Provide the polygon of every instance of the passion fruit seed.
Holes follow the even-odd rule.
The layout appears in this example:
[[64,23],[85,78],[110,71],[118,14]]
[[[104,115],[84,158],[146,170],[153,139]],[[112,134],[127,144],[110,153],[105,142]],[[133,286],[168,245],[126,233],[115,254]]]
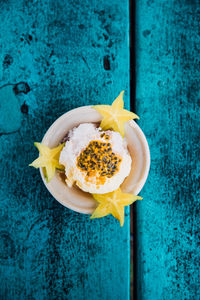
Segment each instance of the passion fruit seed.
[[[98,180],[99,178],[99,183],[105,182],[105,177],[111,178],[119,169],[119,166],[121,162],[121,158],[120,158],[113,152],[112,151],[111,145],[112,144],[99,141],[91,141],[87,147],[81,153],[77,159],[77,165],[81,170],[86,172],[87,177],[92,176],[96,176]],[[109,136],[104,133],[100,135],[106,139],[109,139]]]

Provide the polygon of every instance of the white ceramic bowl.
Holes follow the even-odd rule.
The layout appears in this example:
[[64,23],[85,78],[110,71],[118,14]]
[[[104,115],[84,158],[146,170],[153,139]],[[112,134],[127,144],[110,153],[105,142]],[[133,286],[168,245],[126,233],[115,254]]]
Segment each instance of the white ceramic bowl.
[[[142,131],[136,123],[132,120],[125,125],[125,135],[127,140],[129,152],[132,158],[132,167],[130,173],[121,186],[122,191],[136,195],[140,192],[147,178],[150,166],[150,154],[147,141]],[[75,186],[69,188],[61,177],[58,172],[51,181],[47,183],[43,173],[43,169],[40,167],[40,172],[45,185],[54,198],[63,205],[75,211],[86,214],[91,214],[97,206],[96,202],[90,194],[82,191]],[[84,106],[72,110],[64,114],[53,123],[46,133],[42,141],[46,145],[52,148],[58,145],[63,138],[69,131],[71,129],[82,123],[97,122],[101,122],[101,115],[94,109],[90,106]]]

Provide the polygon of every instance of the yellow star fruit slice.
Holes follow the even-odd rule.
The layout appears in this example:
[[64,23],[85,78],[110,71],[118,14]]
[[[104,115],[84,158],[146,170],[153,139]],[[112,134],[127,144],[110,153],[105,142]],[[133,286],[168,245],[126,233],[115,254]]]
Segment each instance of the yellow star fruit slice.
[[34,144],[37,148],[39,151],[39,157],[30,164],[28,165],[35,168],[39,168],[41,167],[45,168],[45,171],[47,182],[51,182],[49,181],[54,177],[56,169],[60,169],[63,170],[64,168],[64,166],[60,164],[59,163],[59,159],[60,153],[64,146],[64,144],[60,144],[60,145],[56,147],[51,149],[45,145],[44,144],[35,142]]
[[119,220],[121,226],[123,226],[124,222],[124,207],[129,205],[136,201],[137,200],[142,200],[142,197],[133,195],[128,193],[123,193],[120,188],[112,192],[104,194],[92,194],[94,199],[100,204],[98,206],[90,218],[92,219],[96,218],[100,218],[108,215],[111,214],[117,219]]
[[124,110],[124,106],[123,97],[124,91],[122,91],[112,104],[113,105],[97,105],[93,106],[102,116],[103,118],[101,122],[100,126],[103,130],[114,129],[112,130],[119,132],[124,138],[124,124],[128,121],[132,119],[139,119],[139,117],[135,114],[125,109]]

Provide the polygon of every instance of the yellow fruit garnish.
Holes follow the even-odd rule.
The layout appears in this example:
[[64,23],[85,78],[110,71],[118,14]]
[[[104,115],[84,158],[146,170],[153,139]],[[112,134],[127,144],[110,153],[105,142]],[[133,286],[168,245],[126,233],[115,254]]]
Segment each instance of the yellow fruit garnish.
[[[121,157],[115,153],[114,153],[112,148],[111,143],[104,142],[96,140],[94,140],[89,143],[87,147],[82,151],[77,159],[77,164],[78,168],[86,174],[86,180],[90,181],[91,178],[95,177],[97,184],[104,184],[106,179],[106,178],[110,178],[116,174],[119,170],[119,167],[121,163]],[[105,133],[101,133],[101,138],[110,138]]]
[[48,183],[54,177],[56,168],[60,169],[64,169],[64,166],[59,164],[59,159],[60,153],[62,149],[64,146],[64,144],[60,144],[60,145],[56,147],[51,149],[45,145],[40,143],[35,142],[34,145],[38,148],[40,155],[39,157],[30,164],[28,165],[37,168],[43,167],[45,168],[47,181]]
[[119,132],[124,138],[124,124],[128,121],[132,119],[139,119],[139,117],[135,114],[123,108],[124,107],[123,96],[124,92],[123,90],[120,94],[111,105],[99,105],[93,106],[102,116],[103,118],[101,122],[100,126],[103,130],[107,130],[112,128],[113,130]]
[[100,218],[108,215],[111,214],[120,221],[120,225],[123,226],[124,222],[124,206],[130,205],[131,204],[137,200],[142,200],[142,197],[133,195],[128,193],[123,193],[120,188],[112,192],[104,194],[92,194],[94,198],[99,204],[98,206],[90,218],[92,219],[96,218]]

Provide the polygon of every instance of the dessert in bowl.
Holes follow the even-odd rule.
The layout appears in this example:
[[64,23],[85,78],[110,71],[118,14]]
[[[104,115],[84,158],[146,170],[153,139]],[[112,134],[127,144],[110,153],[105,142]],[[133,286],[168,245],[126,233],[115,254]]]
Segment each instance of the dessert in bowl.
[[34,144],[39,148],[40,156],[30,165],[40,169],[40,172],[45,185],[50,192],[60,203],[69,208],[78,212],[88,214],[92,214],[92,218],[99,218],[111,214],[119,220],[121,225],[123,225],[124,219],[124,206],[128,205],[141,198],[137,195],[142,188],[147,178],[150,164],[150,157],[148,144],[144,135],[140,128],[131,118],[139,118],[132,113],[123,109],[123,91],[111,105],[84,106],[67,112],[55,121],[46,133],[41,143]]

